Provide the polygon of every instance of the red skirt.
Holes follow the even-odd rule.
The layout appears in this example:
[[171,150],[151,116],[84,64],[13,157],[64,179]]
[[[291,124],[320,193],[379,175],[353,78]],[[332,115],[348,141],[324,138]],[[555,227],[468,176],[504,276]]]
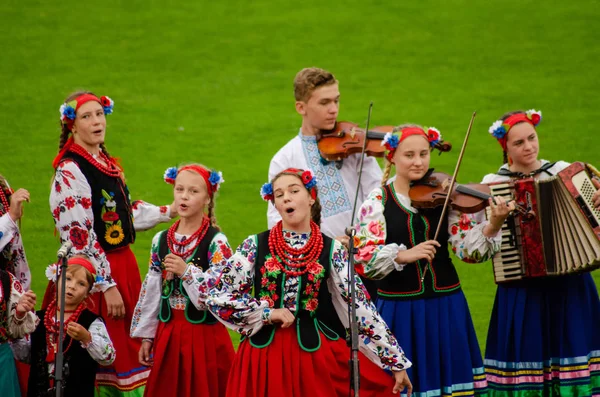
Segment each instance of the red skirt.
[[[349,373],[349,349],[344,340],[331,341],[321,334],[321,347],[315,352],[306,352],[299,346],[295,326],[286,329],[278,328],[270,345],[263,348],[254,348],[247,339],[241,343],[230,373],[227,396],[232,397],[246,396],[251,397],[277,397],[281,396],[296,397],[329,397],[334,396],[347,397],[349,393],[350,378]],[[371,362],[363,355],[359,353],[361,379],[360,384],[360,396],[393,396],[394,379],[384,371]]]
[[166,323],[160,322],[154,343],[154,363],[146,385],[145,396],[194,396],[221,397],[225,396],[228,378],[235,353],[229,334],[224,326],[219,323],[211,325],[199,324],[192,324],[187,321],[183,310],[172,310],[172,319]]
[[112,394],[137,394],[131,392],[145,385],[150,369],[140,364],[138,358],[141,342],[130,337],[130,328],[133,312],[138,299],[141,287],[141,278],[136,259],[129,246],[107,253],[107,259],[110,264],[111,274],[123,299],[125,310],[125,318],[116,320],[108,317],[106,303],[102,293],[97,293],[92,295],[89,309],[103,317],[108,332],[116,350],[116,358],[113,364],[109,366],[99,366],[96,380],[100,389],[105,388],[110,389]]

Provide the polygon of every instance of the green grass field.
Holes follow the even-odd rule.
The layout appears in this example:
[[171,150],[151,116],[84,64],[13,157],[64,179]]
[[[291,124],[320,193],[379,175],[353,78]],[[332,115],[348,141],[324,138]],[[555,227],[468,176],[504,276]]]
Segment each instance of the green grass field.
[[[29,188],[32,198],[21,226],[35,290],[40,296],[46,283],[43,270],[53,259],[58,247],[48,203],[52,160],[58,150],[58,108],[66,95],[81,87],[115,99],[115,113],[108,118],[107,148],[123,161],[133,198],[164,205],[172,200],[171,188],[162,182],[162,173],[168,166],[195,160],[223,171],[226,181],[217,200],[217,217],[234,247],[246,236],[266,229],[266,206],[257,193],[265,181],[270,157],[297,132],[300,120],[293,107],[292,79],[299,68],[318,65],[335,73],[342,93],[340,119],[364,124],[369,101],[374,101],[372,126],[413,122],[436,126],[456,148],[460,147],[472,111],[478,112],[459,180],[472,183],[500,166],[501,149],[487,134],[488,126],[507,110],[537,108],[545,113],[539,129],[542,158],[589,162],[598,165],[596,119],[600,117],[598,66],[600,59],[599,2],[594,0],[571,2],[522,0],[518,1],[345,1],[180,1],[169,6],[160,1],[118,1],[105,4],[6,0],[0,4],[1,58],[0,122],[1,142],[0,170],[14,187]],[[489,264],[477,265],[457,264],[472,312],[480,342],[484,346],[495,288]],[[153,232],[140,233],[134,249],[144,276]],[[435,167],[451,173],[459,153],[455,151],[432,159]]]

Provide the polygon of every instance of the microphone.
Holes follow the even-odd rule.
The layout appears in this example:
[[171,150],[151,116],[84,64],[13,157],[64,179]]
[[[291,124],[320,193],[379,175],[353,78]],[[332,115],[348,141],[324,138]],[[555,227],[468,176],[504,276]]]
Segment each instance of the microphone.
[[65,258],[70,251],[73,247],[73,243],[69,240],[68,240],[64,242],[60,248],[57,253],[57,258],[60,259]]

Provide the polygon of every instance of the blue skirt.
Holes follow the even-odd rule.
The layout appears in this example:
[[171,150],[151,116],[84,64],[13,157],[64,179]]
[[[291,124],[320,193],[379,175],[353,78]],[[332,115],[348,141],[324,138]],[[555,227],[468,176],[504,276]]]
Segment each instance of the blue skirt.
[[585,396],[600,395],[600,301],[591,273],[577,275],[534,279],[498,287],[488,334],[485,360],[486,372],[491,395],[501,397],[505,396],[518,397],[528,395],[561,396]]
[[410,300],[389,300],[379,295],[377,306],[379,311],[413,365],[408,371],[413,387],[413,397],[450,396],[468,396],[479,395],[487,391],[487,387],[481,354],[464,293],[460,290],[452,294],[434,298]]
[[8,343],[0,343],[0,389],[2,397],[21,397],[21,394],[19,386],[19,381],[17,375],[15,363],[12,350]]

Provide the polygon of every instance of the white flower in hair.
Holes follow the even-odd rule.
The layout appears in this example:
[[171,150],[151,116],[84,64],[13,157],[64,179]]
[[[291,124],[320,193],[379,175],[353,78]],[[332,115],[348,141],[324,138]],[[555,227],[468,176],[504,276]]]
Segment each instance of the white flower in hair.
[[45,271],[45,275],[47,279],[53,282],[56,282],[58,274],[58,264],[52,264],[47,267]]

